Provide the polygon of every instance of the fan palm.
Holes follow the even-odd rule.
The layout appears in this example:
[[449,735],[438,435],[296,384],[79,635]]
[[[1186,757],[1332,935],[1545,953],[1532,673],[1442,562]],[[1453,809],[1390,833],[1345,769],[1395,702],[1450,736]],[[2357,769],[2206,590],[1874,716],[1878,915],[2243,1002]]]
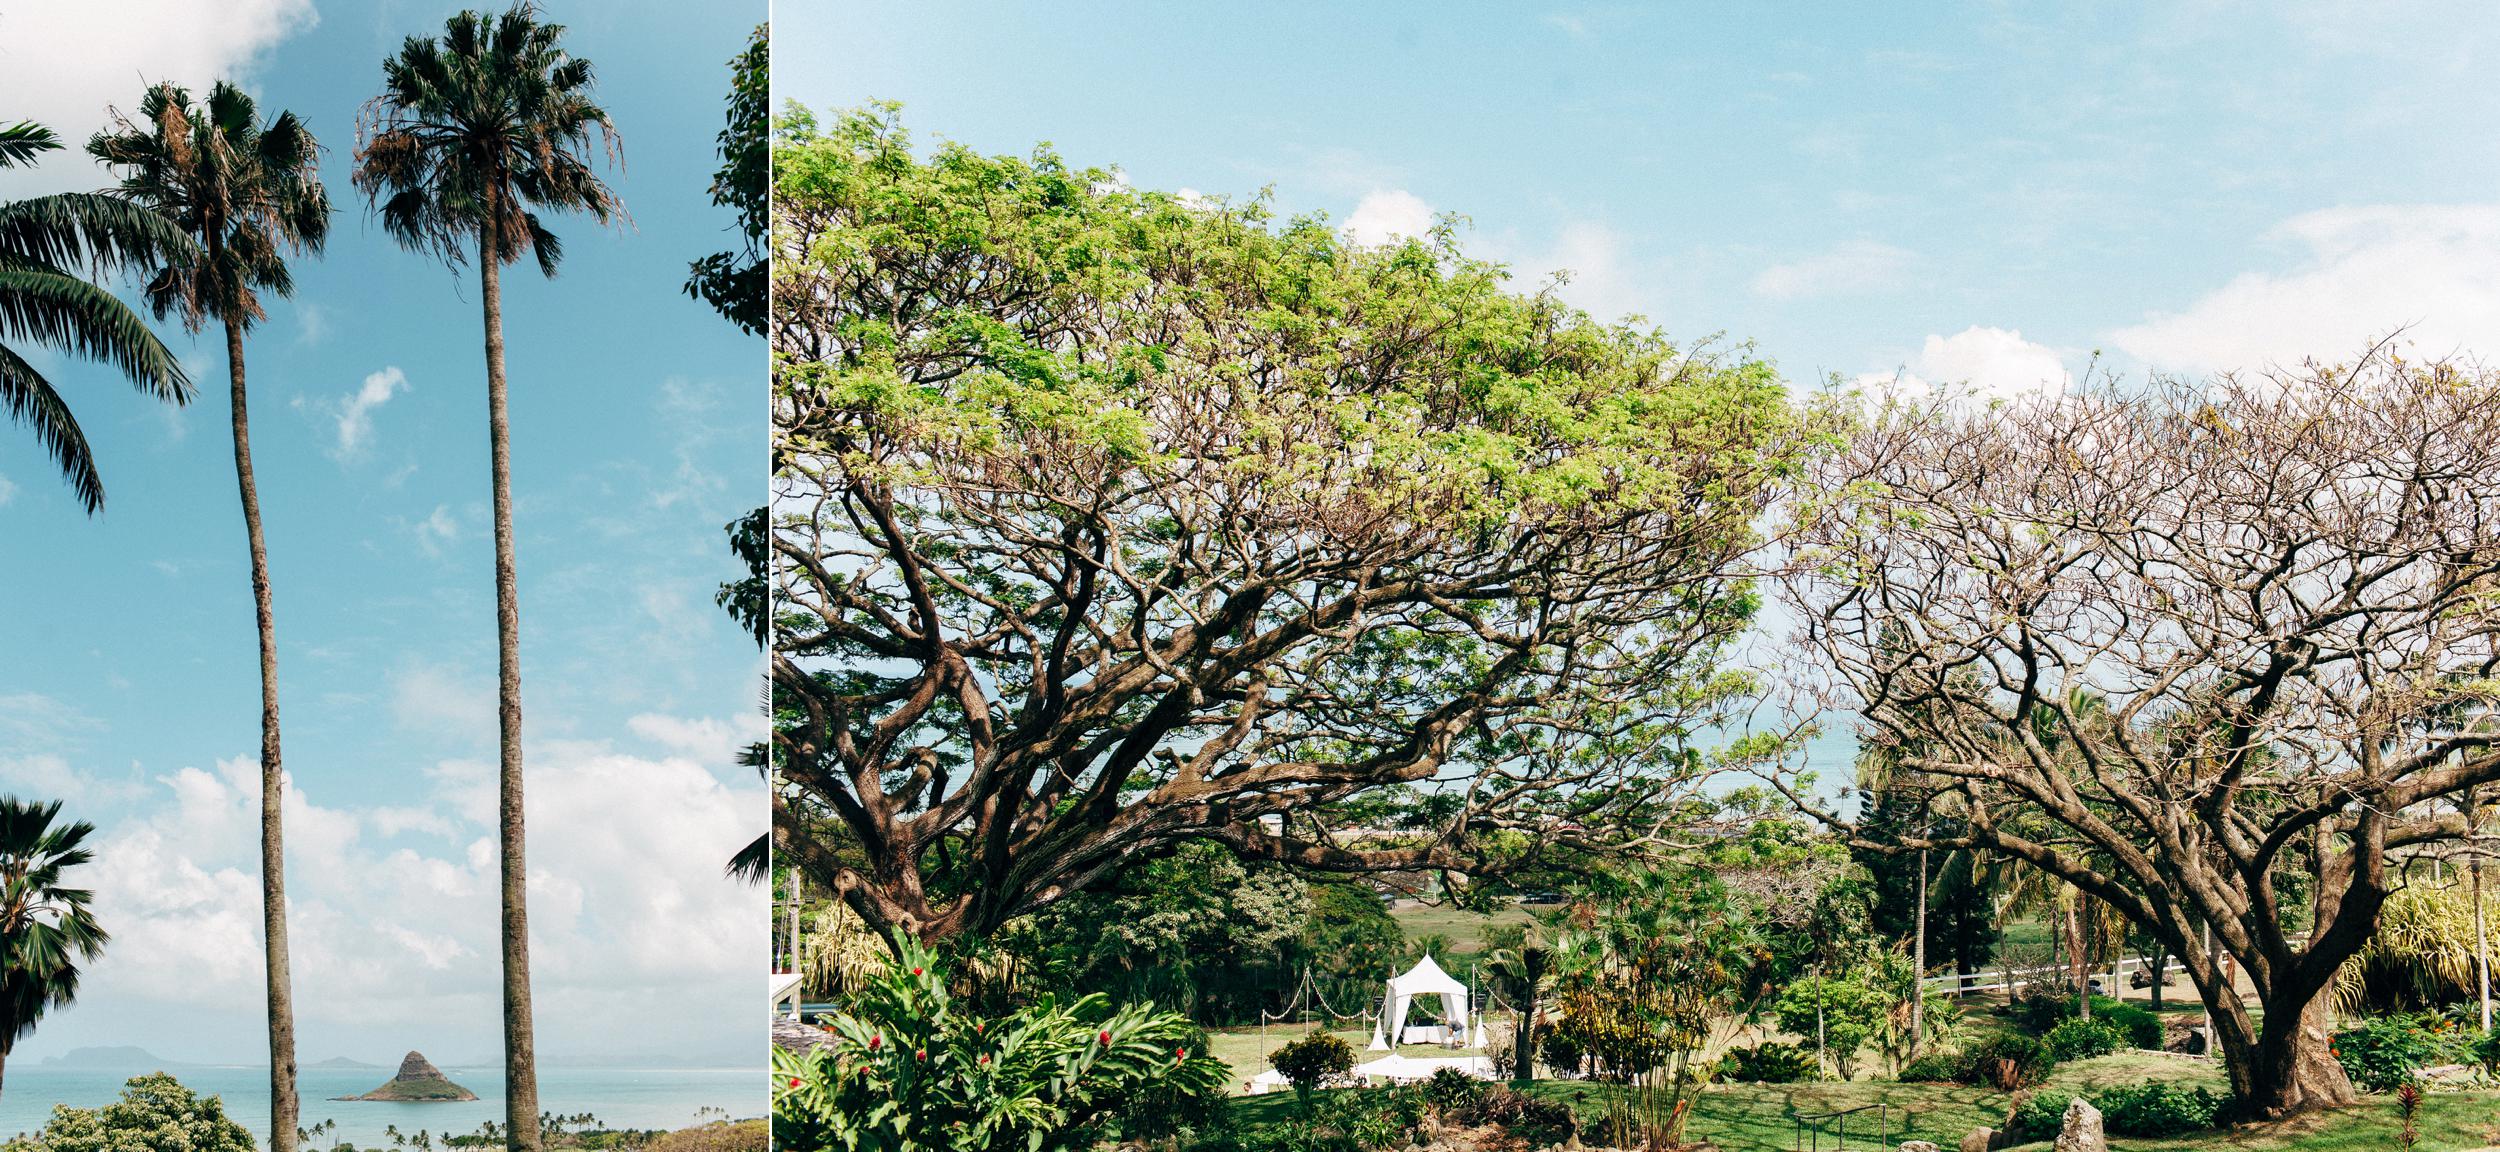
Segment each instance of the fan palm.
[[68,1005],[76,996],[80,962],[96,958],[109,938],[89,912],[90,891],[63,886],[64,873],[93,859],[82,843],[94,828],[84,821],[55,826],[61,803],[38,803],[0,795],[0,1072],[16,1042],[32,1031],[47,1010]]
[[[167,220],[113,199],[93,194],[67,193],[0,203],[0,404],[14,420],[30,426],[86,511],[92,515],[103,507],[104,490],[90,447],[66,403],[53,384],[12,346],[38,345],[111,364],[146,394],[176,404],[188,402],[192,386],[173,354],[130,308],[90,278],[109,269],[176,264],[194,257],[195,247]],[[63,148],[55,134],[37,124],[0,125],[0,169],[26,166],[42,153]]]
[[260,294],[290,295],[289,253],[320,252],[331,208],[317,174],[319,144],[296,115],[282,111],[263,126],[253,97],[227,82],[218,82],[203,106],[195,106],[188,91],[170,84],[153,85],[143,96],[136,119],[116,115],[113,127],[90,140],[88,153],[117,171],[121,182],[107,194],[170,219],[200,246],[201,259],[156,269],[149,275],[145,296],[159,319],[175,315],[194,333],[212,321],[222,325],[229,371],[231,434],[256,613],[261,695],[261,842],[271,1086],[272,1152],[293,1152],[298,1114],[283,858],[282,769],[272,593],[249,439],[244,332],[264,315]]
[[583,211],[603,223],[622,214],[621,204],[592,168],[598,144],[614,150],[616,136],[606,111],[590,98],[594,68],[561,47],[562,26],[540,22],[534,6],[522,2],[495,16],[468,10],[450,17],[440,38],[411,37],[385,62],[383,91],[364,109],[354,178],[390,234],[407,248],[435,255],[456,267],[476,256],[484,327],[499,649],[500,821],[502,920],[509,1143],[516,1149],[540,1148],[528,968],[516,568],[514,555],[500,269],[529,255],[550,278],[561,260],[560,242],[541,220],[539,210]]

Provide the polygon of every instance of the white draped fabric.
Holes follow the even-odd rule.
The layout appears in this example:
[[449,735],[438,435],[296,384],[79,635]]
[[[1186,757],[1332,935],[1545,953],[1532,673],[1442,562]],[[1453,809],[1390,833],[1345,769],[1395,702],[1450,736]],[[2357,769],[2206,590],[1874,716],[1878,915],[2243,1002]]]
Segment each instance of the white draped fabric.
[[[1445,973],[1428,954],[1407,972],[1388,981],[1387,989],[1369,1049],[1385,1051],[1403,1043],[1442,1042],[1454,1036],[1461,1047],[1474,1047],[1477,1040],[1468,987]],[[1440,997],[1444,1024],[1407,1024],[1409,1006],[1417,997]]]

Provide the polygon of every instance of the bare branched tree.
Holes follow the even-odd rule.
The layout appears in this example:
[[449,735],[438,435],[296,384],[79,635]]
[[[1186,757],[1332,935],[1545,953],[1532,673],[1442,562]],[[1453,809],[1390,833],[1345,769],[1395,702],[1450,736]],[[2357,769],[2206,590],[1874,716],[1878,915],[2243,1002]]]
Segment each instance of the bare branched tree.
[[[2037,399],[1981,410],[1944,401],[1887,406],[1822,467],[1787,593],[1800,617],[1799,638],[1863,733],[1931,783],[1957,834],[1899,845],[1972,846],[2015,858],[2114,908],[2179,956],[2209,1010],[2236,1094],[2252,1116],[2276,1117],[2354,1099],[2328,1044],[2335,973],[2371,935],[2403,857],[2464,832],[2453,797],[2500,776],[2500,735],[2472,722],[2500,691],[2500,378],[2453,363],[2408,363],[2378,348],[2357,364]],[[2223,982],[2228,968],[2198,943],[2203,926],[2254,985],[2262,1021]]]

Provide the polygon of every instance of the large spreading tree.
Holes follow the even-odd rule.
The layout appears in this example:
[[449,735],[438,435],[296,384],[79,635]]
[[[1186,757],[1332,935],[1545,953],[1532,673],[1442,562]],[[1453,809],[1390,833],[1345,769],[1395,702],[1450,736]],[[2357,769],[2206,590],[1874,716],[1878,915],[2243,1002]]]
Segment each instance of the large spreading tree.
[[1601,324],[1459,252],[1449,231],[1384,247],[1354,245],[1323,219],[1274,220],[1265,207],[1135,191],[1109,172],[944,146],[917,156],[887,107],[782,124],[773,159],[777,855],[832,888],[873,927],[930,939],[985,932],[1099,882],[1124,861],[1199,840],[1315,872],[1438,871],[1458,881],[1571,854],[1671,845],[1712,809],[1700,780],[1730,762],[1694,739],[1750,686],[1724,659],[1755,605],[1746,574],[1759,522],[1800,438],[1780,379],[1762,360],[1675,346],[1645,326]]
[[[2455,798],[2500,776],[2500,733],[2483,721],[2500,679],[2500,377],[2451,365],[2408,363],[2379,350],[2357,363],[2202,383],[2163,382],[1978,408],[1947,400],[1886,406],[1820,468],[1792,581],[1801,638],[1871,742],[1929,788],[1935,834],[1901,831],[1887,846],[1984,850],[2016,859],[2122,914],[2178,957],[2208,1010],[2237,1097],[2252,1116],[2274,1118],[2355,1098],[2328,1045],[2334,975],[2371,936],[2404,857],[2464,833]],[[2258,1014],[2227,983],[2226,955],[2255,988]]]

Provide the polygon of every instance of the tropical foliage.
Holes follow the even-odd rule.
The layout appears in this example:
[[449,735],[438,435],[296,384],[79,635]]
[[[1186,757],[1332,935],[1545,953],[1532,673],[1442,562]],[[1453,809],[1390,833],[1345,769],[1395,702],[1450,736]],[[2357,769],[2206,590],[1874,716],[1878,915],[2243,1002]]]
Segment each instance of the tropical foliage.
[[1100,995],[1062,1003],[1051,997],[994,1019],[960,1013],[932,952],[906,937],[884,976],[856,994],[827,1024],[830,1043],[803,1054],[775,1049],[773,1095],[776,1147],[904,1152],[1034,1151],[1091,1147],[1116,1120],[1115,1107],[1143,1085],[1158,1084],[1189,1092],[1216,1091],[1226,1078],[1223,1064],[1187,1046],[1196,1033],[1185,1018],[1138,1003],[1114,1008]]
[[[146,395],[177,404],[189,401],[192,385],[176,357],[135,312],[90,276],[114,271],[167,266],[197,259],[197,249],[171,220],[104,195],[66,193],[0,203],[0,404],[14,421],[28,426],[90,515],[103,507],[105,491],[93,454],[64,396],[18,349],[38,346],[111,365]],[[63,145],[52,131],[30,122],[0,125],[0,169],[23,167]]]
[[86,822],[57,823],[62,804],[32,802],[0,795],[0,1069],[16,1043],[30,1033],[48,1011],[68,1005],[77,995],[82,963],[98,958],[109,938],[90,910],[91,891],[71,885],[70,871],[93,860],[85,842],[95,829]]

